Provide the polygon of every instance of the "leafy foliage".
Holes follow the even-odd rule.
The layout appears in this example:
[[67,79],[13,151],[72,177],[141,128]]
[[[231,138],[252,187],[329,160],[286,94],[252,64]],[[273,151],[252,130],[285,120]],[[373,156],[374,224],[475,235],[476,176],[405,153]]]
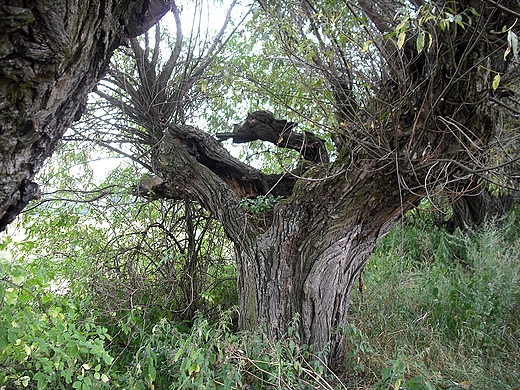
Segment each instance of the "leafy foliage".
[[[109,376],[103,359],[110,360],[104,347],[108,341],[112,355],[119,356],[118,365],[131,360],[130,354],[138,351],[155,324],[162,319],[174,320],[182,329],[190,325],[198,311],[216,319],[220,311],[236,304],[236,286],[235,265],[230,261],[231,251],[218,223],[198,206],[190,202],[141,200],[135,203],[136,173],[140,171],[136,166],[126,165],[115,168],[102,180],[92,183],[93,169],[88,164],[92,157],[87,151],[77,154],[74,149],[63,149],[57,157],[62,164],[51,164],[41,174],[49,189],[57,189],[45,194],[41,202],[26,212],[16,228],[6,236],[2,248],[11,260],[2,265],[2,298],[9,302],[3,305],[2,339],[15,351],[5,349],[6,365],[14,367],[12,353],[17,353],[16,359],[45,359],[46,372],[35,376],[41,385],[58,386],[64,375],[67,384],[79,386],[102,386]],[[35,375],[15,369],[5,380],[23,384]],[[78,175],[71,175],[69,167],[81,164]],[[37,350],[25,353],[27,346],[40,342]],[[67,190],[85,185],[85,191],[77,193]],[[75,344],[68,338],[63,340],[60,332],[71,337]],[[30,339],[16,338],[19,332]]]
[[126,386],[137,389],[151,388],[172,389],[222,389],[249,388],[253,389],[286,388],[312,388],[316,385],[326,389],[333,388],[329,382],[339,380],[327,368],[321,357],[313,352],[311,347],[299,345],[295,328],[280,341],[272,343],[260,334],[241,334],[232,332],[231,312],[225,312],[218,322],[212,324],[202,317],[197,317],[192,329],[186,332],[179,331],[175,325],[165,319],[156,324],[152,332],[140,348],[128,370],[122,377]]
[[277,202],[281,199],[280,197],[266,196],[259,196],[254,199],[246,199],[242,200],[241,205],[246,211],[248,216],[254,219],[256,224],[260,229],[265,230],[271,225],[273,213],[273,208]]
[[110,366],[114,359],[108,351],[107,346],[111,339],[106,328],[96,323],[94,318],[88,316],[88,308],[80,296],[68,294],[61,285],[56,286],[54,276],[38,258],[21,265],[18,260],[15,264],[4,258],[0,260],[0,275],[4,275],[0,281],[0,384],[5,388],[27,388],[34,389],[59,388],[90,389],[103,387],[110,382]]

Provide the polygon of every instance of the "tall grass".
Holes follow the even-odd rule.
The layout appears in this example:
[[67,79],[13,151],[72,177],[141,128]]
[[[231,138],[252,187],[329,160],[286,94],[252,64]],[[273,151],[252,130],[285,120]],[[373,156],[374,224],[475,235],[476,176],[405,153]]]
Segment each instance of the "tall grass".
[[[351,321],[371,347],[369,352],[357,357],[364,360],[363,370],[358,370],[352,380],[358,388],[392,388],[487,389],[520,389],[520,242],[515,225],[511,222],[500,228],[490,223],[476,232],[450,234],[421,226],[404,224],[395,228],[377,247],[363,276],[365,289],[363,293],[355,292],[351,308]],[[355,344],[359,338],[350,340]]]

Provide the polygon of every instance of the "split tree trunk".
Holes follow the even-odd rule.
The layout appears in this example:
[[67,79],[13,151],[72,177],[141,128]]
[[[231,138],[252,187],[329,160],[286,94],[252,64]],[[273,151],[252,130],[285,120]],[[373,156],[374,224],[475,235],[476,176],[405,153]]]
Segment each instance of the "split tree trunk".
[[345,348],[344,331],[351,294],[355,280],[365,267],[374,247],[382,236],[386,234],[406,210],[414,206],[415,196],[403,201],[397,191],[387,191],[391,187],[380,187],[382,182],[394,181],[395,178],[383,178],[370,170],[344,171],[340,169],[328,173],[333,178],[315,182],[299,182],[295,188],[293,197],[277,205],[272,226],[258,238],[252,247],[237,245],[239,276],[241,327],[247,329],[265,328],[268,335],[276,339],[285,334],[288,325],[298,314],[302,342],[313,345],[319,350],[331,345],[330,359],[335,367],[344,363]]
[[347,323],[347,313],[354,282],[366,265],[373,248],[405,212],[415,206],[420,197],[409,195],[403,199],[396,184],[397,176],[376,169],[373,161],[360,168],[348,169],[338,160],[335,165],[319,164],[306,173],[318,179],[300,180],[292,190],[292,194],[275,205],[272,221],[267,229],[257,227],[253,216],[245,212],[236,193],[208,167],[196,163],[196,159],[208,160],[199,154],[192,155],[182,146],[179,135],[185,132],[178,127],[171,127],[166,133],[159,149],[156,166],[165,180],[152,190],[156,196],[177,197],[188,196],[199,201],[221,221],[226,233],[235,245],[238,274],[240,328],[247,330],[265,329],[270,338],[277,339],[286,334],[288,326],[297,315],[300,319],[300,333],[302,342],[321,350],[330,344],[331,350],[330,357],[334,366],[343,363],[345,352],[344,328]]

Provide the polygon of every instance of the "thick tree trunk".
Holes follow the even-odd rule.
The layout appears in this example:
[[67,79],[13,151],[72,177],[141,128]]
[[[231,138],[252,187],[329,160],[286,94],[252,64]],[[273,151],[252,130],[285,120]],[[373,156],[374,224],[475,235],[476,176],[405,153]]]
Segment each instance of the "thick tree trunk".
[[[342,365],[345,352],[344,328],[347,323],[347,313],[354,282],[367,263],[368,258],[379,239],[385,235],[405,211],[413,206],[413,197],[403,202],[398,192],[381,192],[381,175],[371,175],[369,170],[348,173],[349,181],[345,180],[346,172],[341,170],[328,173],[334,177],[320,182],[299,182],[292,198],[277,205],[271,227],[259,237],[253,247],[237,244],[240,298],[240,326],[245,329],[265,328],[269,336],[275,339],[281,337],[287,330],[287,325],[298,315],[300,319],[300,334],[302,342],[308,345],[313,344],[319,351],[329,345],[331,362],[334,366]],[[349,187],[354,182],[356,187]]]
[[405,211],[413,207],[420,198],[414,195],[403,196],[398,190],[397,176],[377,169],[373,161],[359,168],[346,169],[344,164],[320,164],[308,171],[309,180],[301,179],[292,190],[292,195],[276,203],[269,229],[256,227],[254,218],[244,210],[237,195],[225,181],[226,177],[220,178],[208,167],[196,163],[196,159],[202,159],[200,153],[190,152],[184,148],[179,136],[185,127],[170,127],[161,143],[155,165],[164,179],[150,190],[161,196],[187,196],[200,202],[221,221],[226,233],[235,244],[238,272],[240,328],[252,330],[263,328],[273,340],[282,336],[293,319],[299,315],[301,341],[321,349],[331,344],[330,357],[335,365],[343,363],[345,349],[344,334],[350,297],[355,279],[365,267],[369,256],[379,239],[387,233]]
[[445,224],[448,231],[453,233],[457,228],[464,229],[477,227],[490,220],[504,216],[510,211],[513,205],[514,195],[494,196],[488,190],[480,186],[476,190],[457,198],[451,205],[453,213],[451,217]]
[[74,120],[78,120],[83,113],[88,95],[105,73],[112,53],[124,40],[125,36],[133,37],[145,31],[169,10],[168,2],[163,0],[137,1],[96,0],[90,1],[8,0],[0,6],[0,213],[0,232],[10,223],[29,201],[39,196],[38,186],[31,181],[42,166],[44,160],[52,154],[63,134]]

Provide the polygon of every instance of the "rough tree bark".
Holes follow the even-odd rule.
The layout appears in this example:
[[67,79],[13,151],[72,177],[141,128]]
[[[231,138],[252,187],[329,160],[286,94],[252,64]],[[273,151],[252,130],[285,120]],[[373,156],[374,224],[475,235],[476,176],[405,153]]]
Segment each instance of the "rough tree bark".
[[285,120],[277,120],[271,112],[265,111],[258,111],[250,114],[242,124],[235,125],[233,133],[217,133],[216,136],[219,140],[232,139],[234,143],[245,143],[257,140],[265,141],[298,151],[303,159],[309,160],[315,162],[329,162],[328,153],[325,147],[325,142],[311,133],[307,132],[301,134],[293,131],[297,124],[293,122],[289,122]]
[[[186,197],[199,201],[221,221],[228,236],[234,242],[239,278],[240,325],[242,329],[264,328],[270,337],[279,338],[287,331],[287,326],[296,315],[301,316],[300,329],[304,343],[311,343],[322,349],[329,343],[332,347],[331,355],[339,363],[345,352],[344,333],[340,331],[347,321],[347,311],[354,280],[365,267],[369,255],[380,238],[387,233],[404,212],[414,206],[419,199],[417,195],[400,193],[396,177],[378,169],[376,162],[364,163],[361,169],[340,159],[333,164],[319,164],[307,171],[304,178],[298,181],[294,187],[282,185],[276,193],[287,198],[276,204],[268,229],[258,227],[241,205],[241,191],[237,191],[234,180],[231,185],[227,177],[220,175],[214,163],[208,164],[206,156],[185,147],[185,141],[179,141],[179,134],[185,134],[186,128],[182,126],[170,126],[165,131],[164,139],[160,144],[156,168],[163,180],[152,189],[155,196]],[[275,188],[257,187],[257,193],[248,192],[250,196],[276,192]],[[194,135],[197,129],[188,128]]]
[[88,93],[92,91],[106,71],[112,53],[124,40],[143,33],[163,16],[169,9],[169,2],[161,0],[119,1],[112,0],[101,1],[6,0],[0,6],[0,195],[0,231],[4,230],[29,201],[39,196],[39,187],[32,180],[44,162],[54,151],[60,138],[72,122],[79,119],[84,110]]

